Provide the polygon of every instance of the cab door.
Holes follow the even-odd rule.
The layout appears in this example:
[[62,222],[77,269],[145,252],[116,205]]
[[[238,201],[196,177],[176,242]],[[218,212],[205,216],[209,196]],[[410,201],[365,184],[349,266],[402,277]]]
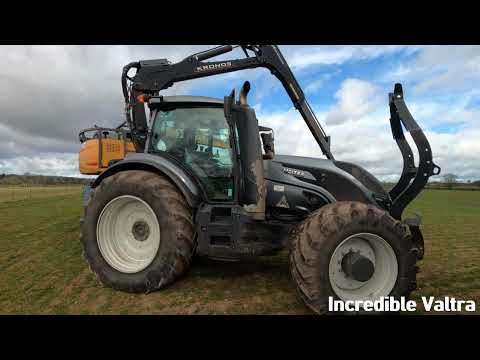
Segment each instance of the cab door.
[[156,153],[168,157],[172,157],[197,179],[203,190],[208,202],[234,202],[235,195],[234,155],[231,140],[231,129],[225,117],[223,108],[221,104],[183,103],[169,103],[167,108],[159,108],[156,113],[149,145],[151,153]]

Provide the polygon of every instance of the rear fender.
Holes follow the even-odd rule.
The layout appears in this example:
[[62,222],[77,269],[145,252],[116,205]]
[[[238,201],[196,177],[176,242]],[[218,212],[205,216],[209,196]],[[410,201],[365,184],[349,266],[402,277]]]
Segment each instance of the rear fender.
[[92,185],[92,189],[99,185],[104,179],[121,171],[132,170],[142,170],[157,173],[166,177],[180,190],[190,207],[197,208],[202,201],[202,194],[200,188],[190,176],[180,167],[168,159],[156,155],[141,153],[128,154],[123,160],[122,160],[109,167],[109,168],[96,178]]

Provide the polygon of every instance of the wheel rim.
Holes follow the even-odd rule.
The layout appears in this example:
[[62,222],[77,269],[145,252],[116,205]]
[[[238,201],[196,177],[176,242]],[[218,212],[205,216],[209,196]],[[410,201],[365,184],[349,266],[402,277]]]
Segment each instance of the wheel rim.
[[[339,244],[334,251],[329,264],[329,278],[332,288],[338,297],[344,301],[351,300],[374,300],[380,297],[385,297],[389,295],[396,283],[398,272],[398,262],[394,251],[388,242],[380,236],[369,233],[359,233],[348,237]],[[345,259],[352,254],[359,255],[364,260],[373,264],[373,273],[369,279],[365,281],[359,281],[354,278],[346,271],[345,264]]]
[[141,271],[148,267],[156,256],[160,243],[160,226],[157,218],[151,207],[144,201],[137,197],[129,195],[125,195],[113,199],[105,206],[100,215],[97,224],[97,242],[101,253],[106,262],[115,269],[123,273],[136,273]]

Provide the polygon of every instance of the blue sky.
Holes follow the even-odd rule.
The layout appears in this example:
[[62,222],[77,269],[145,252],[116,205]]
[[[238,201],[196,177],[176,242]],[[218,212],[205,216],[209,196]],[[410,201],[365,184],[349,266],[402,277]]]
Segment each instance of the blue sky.
[[[374,82],[381,86],[386,92],[392,90],[391,81],[382,78],[389,70],[416,57],[416,53],[407,47],[388,55],[383,54],[376,57],[358,59],[353,57],[344,61],[332,59],[328,62],[339,61],[335,63],[326,63],[312,64],[304,64],[300,66],[293,65],[292,68],[309,101],[317,107],[329,108],[335,104],[335,94],[342,82],[349,78],[354,78]],[[270,75],[269,70],[259,69],[257,70],[247,70],[240,72],[247,79],[253,72],[257,78],[257,86],[252,87],[251,95],[256,101],[262,100],[262,106],[266,111],[285,110],[291,107],[289,99],[280,83]],[[210,87],[202,88],[194,88],[190,93],[194,95],[204,95],[216,97],[223,97],[228,89],[223,82],[212,81]],[[264,82],[271,88],[267,95],[263,93],[265,87]],[[279,46],[283,49],[290,49],[294,52],[296,47]],[[413,83],[409,81],[403,84],[409,87]],[[288,50],[286,52],[288,61]],[[221,79],[222,75],[216,78]]]
[[[390,134],[387,94],[392,91],[396,82],[402,82],[407,104],[415,117],[430,138],[436,162],[446,171],[457,173],[463,180],[472,180],[480,177],[480,148],[476,138],[479,133],[480,90],[477,86],[480,79],[480,68],[473,63],[480,53],[480,47],[442,46],[327,46],[280,46],[323,125],[332,138],[333,150],[339,152],[342,159],[359,163],[370,169],[378,176],[387,180],[396,180],[401,169],[401,157]],[[252,82],[251,103],[257,110],[257,116],[279,131],[278,149],[295,155],[316,156],[321,155],[313,142],[308,139],[308,130],[300,125],[301,119],[293,112],[291,103],[280,83],[265,70],[244,71],[239,75],[225,75],[217,81],[209,81],[209,86],[194,86],[189,94],[223,97],[234,84],[238,91],[244,77]],[[292,143],[289,128],[294,130],[301,142]],[[283,139],[289,146],[282,146]],[[289,114],[290,118],[285,118],[282,114]],[[452,161],[458,164],[452,167]]]
[[[332,150],[338,159],[359,163],[383,180],[395,180],[402,170],[401,156],[391,135],[389,125],[388,95],[397,81],[403,84],[406,103],[430,140],[435,162],[442,167],[444,174],[451,171],[465,180],[480,180],[480,46],[285,46],[279,45],[326,131],[332,138]],[[134,60],[165,57],[174,62],[211,45],[181,46],[160,46],[0,46],[0,102],[3,112],[0,118],[0,172],[16,172],[55,173],[61,175],[77,175],[78,131],[94,124],[112,126],[122,121],[122,102],[119,78],[123,65]],[[277,79],[264,69],[254,69],[181,83],[167,90],[165,94],[190,94],[222,98],[234,88],[238,91],[245,79],[251,82],[250,103],[256,110],[260,123],[274,128],[277,152],[294,155],[321,157],[320,150]],[[12,104],[8,95],[12,90],[23,95],[23,105]],[[223,55],[224,59],[241,56],[242,52]]]

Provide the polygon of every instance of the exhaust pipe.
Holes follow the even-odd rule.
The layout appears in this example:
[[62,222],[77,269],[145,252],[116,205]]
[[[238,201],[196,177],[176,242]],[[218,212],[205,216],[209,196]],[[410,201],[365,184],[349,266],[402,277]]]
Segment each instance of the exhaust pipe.
[[266,194],[266,186],[264,176],[264,171],[259,131],[258,121],[255,115],[255,110],[247,106],[247,96],[250,89],[250,84],[248,81],[243,84],[240,94],[239,100],[235,102],[234,93],[225,99],[225,115],[230,121],[236,125],[239,140],[238,143],[240,152],[242,155],[240,162],[241,174],[241,189],[239,199],[239,203],[251,218],[257,220],[265,220]]
[[239,104],[242,105],[248,105],[247,101],[247,97],[251,87],[250,88],[250,83],[247,81],[245,81],[241,89],[239,97]]
[[[263,156],[263,160],[270,160],[274,158],[274,152],[273,133],[272,129],[260,126],[259,127],[259,131],[265,132],[265,131],[270,133],[261,133],[260,135],[262,140],[265,153]],[[250,84],[247,80],[243,85],[240,92],[239,97],[239,105],[248,105],[247,100],[248,94],[251,88]]]

